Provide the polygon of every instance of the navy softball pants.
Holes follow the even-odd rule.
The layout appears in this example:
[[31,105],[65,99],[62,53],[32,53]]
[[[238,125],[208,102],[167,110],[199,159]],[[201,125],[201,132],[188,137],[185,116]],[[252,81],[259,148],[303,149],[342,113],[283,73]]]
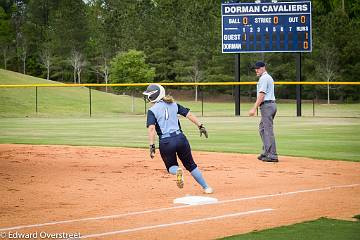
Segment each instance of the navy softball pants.
[[190,172],[194,170],[197,166],[193,159],[191,151],[190,145],[186,137],[183,133],[179,133],[179,134],[165,138],[160,138],[159,148],[161,156],[163,160],[168,171],[170,167],[175,165],[178,166],[177,155],[185,168]]

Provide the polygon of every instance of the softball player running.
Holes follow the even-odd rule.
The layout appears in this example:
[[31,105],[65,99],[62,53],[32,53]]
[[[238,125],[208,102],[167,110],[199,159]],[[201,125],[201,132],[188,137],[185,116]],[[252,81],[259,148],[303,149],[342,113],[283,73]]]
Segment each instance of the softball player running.
[[185,117],[198,126],[200,133],[200,138],[203,133],[206,138],[209,136],[205,128],[194,115],[192,115],[189,109],[177,104],[171,96],[165,96],[165,90],[160,84],[151,84],[143,93],[153,105],[149,108],[147,116],[147,124],[150,147],[150,157],[154,159],[155,151],[155,135],[159,135],[159,148],[161,156],[169,173],[176,176],[177,185],[180,189],[184,187],[183,170],[179,166],[177,159],[178,156],[186,170],[188,170],[196,181],[200,184],[206,194],[212,194],[213,190],[206,182],[193,159],[189,143],[185,135],[183,134],[178,117],[179,114]]

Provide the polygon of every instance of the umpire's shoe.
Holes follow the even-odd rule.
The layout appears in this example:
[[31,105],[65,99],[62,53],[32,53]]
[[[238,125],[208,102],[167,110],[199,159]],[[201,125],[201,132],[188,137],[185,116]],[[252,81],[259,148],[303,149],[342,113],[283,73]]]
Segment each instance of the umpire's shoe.
[[184,184],[183,171],[180,167],[179,167],[176,172],[176,179],[177,185],[179,188],[183,188]]
[[278,158],[272,158],[265,156],[266,157],[262,157],[261,160],[261,161],[266,162],[279,162]]

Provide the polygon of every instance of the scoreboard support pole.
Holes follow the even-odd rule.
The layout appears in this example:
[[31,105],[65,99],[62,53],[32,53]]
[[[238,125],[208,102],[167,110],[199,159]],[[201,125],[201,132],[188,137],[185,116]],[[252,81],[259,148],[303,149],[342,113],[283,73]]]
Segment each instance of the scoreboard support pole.
[[[300,52],[296,54],[296,80],[297,82],[301,82],[302,74],[302,66],[301,59],[302,61],[302,56],[301,52]],[[296,87],[296,95],[297,113],[297,117],[301,117],[302,113],[301,108],[301,98],[302,86],[299,84],[297,84]]]
[[[240,116],[240,85],[236,85],[234,89],[235,107],[235,116]],[[235,82],[240,82],[240,53],[236,53],[238,54],[235,54]]]

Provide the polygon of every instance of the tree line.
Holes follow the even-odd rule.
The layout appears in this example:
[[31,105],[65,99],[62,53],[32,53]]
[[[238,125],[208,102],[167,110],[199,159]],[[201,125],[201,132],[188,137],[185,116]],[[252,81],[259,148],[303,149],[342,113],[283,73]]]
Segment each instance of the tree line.
[[[217,0],[100,0],[0,0],[0,49],[2,57],[0,67],[26,74],[63,82],[86,83],[101,83],[135,81],[174,82],[216,82],[234,81],[234,55],[221,53],[221,1]],[[360,81],[356,73],[360,66],[360,0],[312,0],[313,52],[303,54],[303,81]],[[267,53],[265,54],[241,54],[241,81],[256,81],[255,75],[249,66],[258,60],[264,60],[269,66],[269,70],[276,81],[295,81],[295,53]],[[350,102],[359,100],[358,88],[351,86],[341,86],[331,90],[332,98]],[[128,72],[136,75],[133,79],[127,75],[120,77],[118,59],[127,62],[129,67],[139,64],[147,69]],[[304,87],[304,97],[310,98],[315,97],[325,98],[327,93],[325,87]],[[294,98],[295,94],[294,86],[277,86],[278,96],[282,98]],[[202,87],[206,91],[232,93],[228,87]],[[241,86],[242,93],[251,96],[253,92],[253,86]],[[147,75],[143,77],[137,73],[142,72]]]

